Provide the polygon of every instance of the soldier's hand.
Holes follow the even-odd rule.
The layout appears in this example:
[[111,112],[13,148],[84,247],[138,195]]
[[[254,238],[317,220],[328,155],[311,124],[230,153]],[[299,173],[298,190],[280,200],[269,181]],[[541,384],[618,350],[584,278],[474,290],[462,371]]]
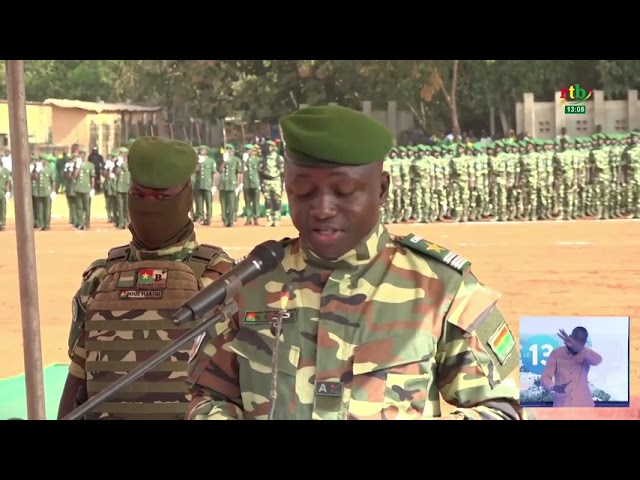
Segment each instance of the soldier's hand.
[[217,189],[215,186],[211,188],[211,193],[214,194],[216,193]]
[[56,196],[56,192],[54,191],[55,192],[51,192],[50,196],[51,200],[54,200]]
[[89,193],[90,197],[93,198],[95,194],[95,190],[93,189],[91,189]]
[[11,196],[11,192],[6,192],[5,195],[6,200],[9,200]]
[[566,386],[567,386],[569,382],[567,382],[567,383],[555,385],[552,390],[556,393],[563,394],[565,393]]

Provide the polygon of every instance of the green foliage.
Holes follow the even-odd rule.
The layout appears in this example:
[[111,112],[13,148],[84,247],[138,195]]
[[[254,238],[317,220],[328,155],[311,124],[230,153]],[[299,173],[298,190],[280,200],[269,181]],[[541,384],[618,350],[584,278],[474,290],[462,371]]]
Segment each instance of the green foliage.
[[[371,101],[375,109],[384,109],[388,100],[396,100],[399,108],[411,111],[419,126],[428,132],[451,129],[456,115],[460,117],[463,129],[465,120],[486,119],[492,106],[513,124],[515,103],[521,101],[524,92],[533,92],[538,101],[553,101],[554,92],[575,83],[604,91],[607,99],[624,99],[628,90],[640,88],[640,60],[463,60],[458,62],[457,86],[453,91],[453,60],[124,60],[26,60],[25,77],[27,100],[41,101],[47,98],[116,101],[130,100],[164,106],[172,119],[176,107],[189,103],[189,116],[214,121],[227,117],[242,118],[245,122],[276,119],[303,104],[319,104],[333,102],[358,108],[364,100]],[[0,65],[0,97],[6,97],[5,66],[3,61]]]

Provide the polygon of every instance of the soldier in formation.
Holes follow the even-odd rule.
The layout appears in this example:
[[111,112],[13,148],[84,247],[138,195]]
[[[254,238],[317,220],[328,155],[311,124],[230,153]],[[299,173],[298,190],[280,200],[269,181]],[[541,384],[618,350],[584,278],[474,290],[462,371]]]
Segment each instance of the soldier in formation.
[[557,218],[564,220],[592,217],[606,219],[629,217],[636,219],[640,218],[640,206],[638,190],[640,163],[639,132],[626,134],[611,134],[599,133],[592,136],[575,138],[562,136],[554,140],[527,138],[520,141],[504,139],[486,145],[482,143],[470,144],[447,142],[434,145],[401,146],[392,148],[383,163],[390,176],[390,193],[380,212],[385,224],[412,221],[428,223],[450,219],[465,222],[492,219],[498,221],[533,221]]
[[7,168],[0,161],[0,231],[4,231],[6,226],[7,202],[11,197],[12,185],[12,178],[11,171]]

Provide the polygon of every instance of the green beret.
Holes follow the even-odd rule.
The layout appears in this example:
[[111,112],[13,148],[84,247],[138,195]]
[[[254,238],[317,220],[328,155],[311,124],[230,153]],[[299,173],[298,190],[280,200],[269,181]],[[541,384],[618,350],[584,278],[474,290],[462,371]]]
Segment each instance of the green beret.
[[394,138],[387,128],[377,121],[364,113],[341,106],[331,105],[329,106],[309,107],[301,109],[281,119],[280,127],[286,152],[294,157],[296,161],[311,162],[318,161],[341,165],[361,165],[370,164],[383,159],[393,147]]
[[131,147],[129,151],[129,167],[131,178],[135,183],[144,187],[155,189],[167,189],[185,184],[195,170],[197,163],[197,154],[189,144],[180,141],[166,139],[158,137],[140,137]]

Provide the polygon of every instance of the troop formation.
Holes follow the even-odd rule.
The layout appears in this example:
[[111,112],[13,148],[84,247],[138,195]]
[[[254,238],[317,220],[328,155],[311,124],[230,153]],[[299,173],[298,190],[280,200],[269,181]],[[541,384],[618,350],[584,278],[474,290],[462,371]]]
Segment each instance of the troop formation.
[[619,218],[629,216],[640,219],[640,159],[639,132],[625,134],[596,134],[590,137],[575,138],[563,136],[553,140],[526,138],[520,141],[506,139],[487,144],[443,143],[435,146],[425,145],[394,147],[385,160],[385,168],[391,175],[391,192],[381,212],[385,223],[397,223],[411,220],[426,223],[452,218],[460,222],[473,221],[490,218],[497,221],[527,220],[532,221],[559,218],[566,220],[594,216],[599,219]]
[[[630,217],[640,219],[640,132],[623,134],[599,133],[589,137],[561,136],[554,140],[527,138],[522,140],[504,139],[489,143],[465,143],[445,142],[435,145],[395,146],[383,163],[391,178],[389,198],[380,211],[385,224],[412,221],[428,223],[453,219],[462,223],[488,219],[498,221],[598,218],[607,219]],[[191,177],[194,195],[190,218],[202,225],[211,225],[214,196],[218,191],[222,226],[232,227],[242,215],[245,225],[260,225],[260,218],[266,218],[267,225],[278,226],[283,213],[287,213],[282,201],[284,189],[284,161],[278,141],[266,141],[265,146],[249,144],[240,149],[228,144],[220,149],[202,145],[194,149],[198,154],[197,169]],[[105,160],[93,149],[89,156],[85,147],[73,145],[70,153],[33,155],[31,165],[34,227],[44,231],[50,228],[52,202],[58,193],[64,193],[67,202],[69,223],[81,231],[90,228],[93,196],[97,193],[104,193],[108,223],[122,230],[130,223],[126,200],[130,179],[127,162],[128,148],[124,146],[110,153]],[[0,165],[0,230],[4,230],[6,222],[6,202],[11,196],[11,173]]]
[[[258,225],[261,217],[266,217],[268,225],[275,227],[280,224],[282,212],[282,196],[284,188],[283,176],[284,172],[284,160],[278,151],[278,147],[275,141],[267,141],[264,151],[260,145],[246,144],[243,152],[238,152],[233,145],[225,145],[218,155],[218,149],[206,146],[198,146],[198,165],[192,177],[194,189],[194,209],[191,214],[193,220],[203,225],[211,225],[213,194],[219,190],[222,224],[226,227],[232,227],[241,213],[240,200],[242,194],[244,205],[245,225]],[[261,192],[264,200],[264,211],[262,210],[260,196]]]

